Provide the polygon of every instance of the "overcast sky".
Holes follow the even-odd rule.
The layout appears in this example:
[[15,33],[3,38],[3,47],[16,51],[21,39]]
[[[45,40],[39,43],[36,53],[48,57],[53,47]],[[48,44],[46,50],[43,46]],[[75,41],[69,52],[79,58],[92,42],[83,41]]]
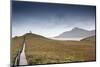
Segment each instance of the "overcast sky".
[[22,35],[30,31],[30,29],[33,33],[42,35],[48,37],[52,37],[58,35],[63,32],[70,30],[75,27],[77,27],[89,30],[94,30],[95,28],[95,8],[96,10],[95,6],[84,6],[76,5],[60,4],[56,4],[44,3],[28,2],[17,1],[13,1],[12,4],[12,36],[17,36]]

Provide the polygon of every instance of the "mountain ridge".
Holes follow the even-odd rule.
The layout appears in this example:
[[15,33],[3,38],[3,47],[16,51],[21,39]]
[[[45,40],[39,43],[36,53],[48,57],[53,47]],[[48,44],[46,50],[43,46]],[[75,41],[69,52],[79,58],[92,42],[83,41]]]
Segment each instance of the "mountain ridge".
[[59,35],[54,37],[55,38],[83,38],[95,35],[95,30],[89,30],[91,31],[80,28],[76,27],[72,29],[72,30],[64,32],[63,33]]

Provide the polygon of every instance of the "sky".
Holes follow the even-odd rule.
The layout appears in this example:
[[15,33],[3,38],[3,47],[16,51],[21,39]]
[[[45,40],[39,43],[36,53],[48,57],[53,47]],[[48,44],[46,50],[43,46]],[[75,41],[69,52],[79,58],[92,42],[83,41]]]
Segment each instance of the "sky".
[[32,33],[33,33],[41,35],[47,37],[53,37],[58,35],[66,31],[68,31],[74,28],[75,27],[84,28],[82,29],[90,30],[94,30],[95,28],[95,17],[96,7],[94,6],[79,5],[65,4],[57,4],[45,3],[33,2],[17,1],[13,1],[12,4],[12,18],[11,16],[12,22],[12,36],[20,36],[24,34],[29,32],[31,29]]

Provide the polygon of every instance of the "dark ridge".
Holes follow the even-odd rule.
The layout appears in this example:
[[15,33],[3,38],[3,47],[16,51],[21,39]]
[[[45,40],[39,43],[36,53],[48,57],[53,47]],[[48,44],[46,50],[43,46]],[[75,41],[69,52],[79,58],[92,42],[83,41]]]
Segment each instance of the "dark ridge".
[[92,36],[82,39],[81,41],[95,41],[96,40],[96,36],[94,36],[96,35]]

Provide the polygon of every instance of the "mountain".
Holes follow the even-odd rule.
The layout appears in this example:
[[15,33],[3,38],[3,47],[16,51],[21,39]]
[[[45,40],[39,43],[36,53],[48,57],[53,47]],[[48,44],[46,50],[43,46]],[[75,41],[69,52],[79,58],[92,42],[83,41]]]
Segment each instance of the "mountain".
[[95,35],[95,30],[88,31],[88,30],[83,29],[75,27],[75,28],[72,29],[72,30],[64,32],[61,34],[55,37],[56,38],[83,38]]

